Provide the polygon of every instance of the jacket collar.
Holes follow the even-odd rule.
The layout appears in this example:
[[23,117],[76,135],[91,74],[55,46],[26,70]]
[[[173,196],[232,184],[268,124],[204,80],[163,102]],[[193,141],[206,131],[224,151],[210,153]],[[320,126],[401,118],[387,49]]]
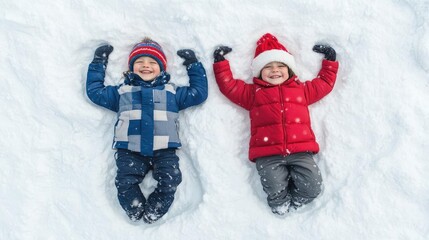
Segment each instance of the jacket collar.
[[[274,85],[267,82],[259,78],[255,77],[253,79],[254,84],[258,85],[262,87],[274,87],[279,85],[275,85]],[[285,81],[281,84],[280,85],[287,85],[297,80],[297,76],[295,75]]]
[[148,88],[156,87],[159,86],[164,85],[169,82],[170,78],[170,74],[164,71],[161,72],[159,76],[157,76],[154,80],[150,81],[144,81],[141,77],[136,74],[132,72],[129,71],[124,73],[125,78],[124,83],[128,85],[136,86],[140,86]]

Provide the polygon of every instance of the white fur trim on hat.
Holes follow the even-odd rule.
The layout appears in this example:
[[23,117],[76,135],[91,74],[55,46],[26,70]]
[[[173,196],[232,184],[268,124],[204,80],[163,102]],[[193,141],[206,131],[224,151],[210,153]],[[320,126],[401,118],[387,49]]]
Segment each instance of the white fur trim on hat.
[[253,59],[252,64],[252,71],[253,77],[259,77],[261,71],[265,65],[273,61],[285,63],[291,70],[295,72],[296,67],[294,58],[291,54],[286,51],[282,50],[272,49],[274,50],[268,50],[261,53],[256,57]]

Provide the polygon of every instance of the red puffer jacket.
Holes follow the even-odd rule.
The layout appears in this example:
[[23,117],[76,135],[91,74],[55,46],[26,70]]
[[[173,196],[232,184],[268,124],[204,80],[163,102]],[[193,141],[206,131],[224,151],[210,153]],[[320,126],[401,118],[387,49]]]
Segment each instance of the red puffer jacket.
[[317,153],[319,150],[319,146],[315,139],[315,136],[311,128],[310,117],[308,106],[324,97],[333,89],[339,64],[336,62],[323,60],[321,69],[317,77],[311,81],[300,82],[296,76],[289,79],[280,85],[272,85],[258,78],[253,79],[254,84],[248,84],[241,80],[234,79],[230,68],[229,62],[227,60],[215,63],[213,66],[217,83],[221,92],[229,99],[240,106],[250,111],[251,129],[251,137],[249,147],[249,159],[252,161],[259,157],[275,155],[288,155],[292,153],[303,152],[312,152]]

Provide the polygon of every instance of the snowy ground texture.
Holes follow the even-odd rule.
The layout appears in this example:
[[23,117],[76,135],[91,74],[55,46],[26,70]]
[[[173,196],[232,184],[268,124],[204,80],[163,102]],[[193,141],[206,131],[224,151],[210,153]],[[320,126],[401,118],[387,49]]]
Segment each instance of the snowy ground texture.
[[[429,239],[429,136],[429,2],[421,0],[358,0],[354,1],[312,0],[235,1],[223,0],[148,0],[142,1],[96,0],[16,1],[0,1],[0,72],[1,76],[0,153],[0,239],[216,239],[414,239]],[[180,134],[184,147],[179,151],[183,180],[169,213],[156,224],[150,225],[130,222],[117,202],[114,181],[116,168],[111,147],[115,114],[94,105],[87,99],[84,89],[87,69],[96,47],[107,41],[116,48],[110,57],[106,80],[107,84],[119,84],[131,47],[145,36],[153,37],[165,48],[172,81],[178,85],[187,85],[188,79],[182,60],[174,53],[181,48],[193,48],[207,70],[209,81],[209,98],[204,104],[181,112]],[[274,216],[269,210],[254,165],[247,160],[249,121],[247,112],[229,102],[219,91],[215,83],[212,68],[212,53],[216,45],[225,44],[234,48],[228,56],[236,77],[250,81],[252,60],[257,39],[266,32],[275,34],[296,58],[300,79],[312,79],[319,70],[322,56],[311,51],[312,46],[319,42],[329,43],[337,50],[340,69],[335,90],[321,101],[311,106],[312,124],[322,150],[316,157],[324,178],[325,187],[321,196],[301,211],[281,218]],[[155,182],[149,179],[142,184],[146,194],[153,189]]]

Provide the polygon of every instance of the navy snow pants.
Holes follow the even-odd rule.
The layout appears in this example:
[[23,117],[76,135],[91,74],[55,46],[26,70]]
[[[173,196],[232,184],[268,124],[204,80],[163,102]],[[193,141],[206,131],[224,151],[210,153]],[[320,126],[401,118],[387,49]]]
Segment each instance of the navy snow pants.
[[[162,217],[168,210],[173,202],[177,186],[181,183],[182,177],[179,167],[179,159],[174,149],[155,150],[153,157],[149,157],[143,156],[138,153],[123,149],[118,149],[116,157],[117,174],[115,183],[118,191],[118,197],[120,204],[131,220],[135,221],[142,218],[146,223],[151,223]],[[146,199],[143,194],[139,185],[143,180],[145,176],[152,169],[152,175],[154,179],[158,181],[156,188]]]

